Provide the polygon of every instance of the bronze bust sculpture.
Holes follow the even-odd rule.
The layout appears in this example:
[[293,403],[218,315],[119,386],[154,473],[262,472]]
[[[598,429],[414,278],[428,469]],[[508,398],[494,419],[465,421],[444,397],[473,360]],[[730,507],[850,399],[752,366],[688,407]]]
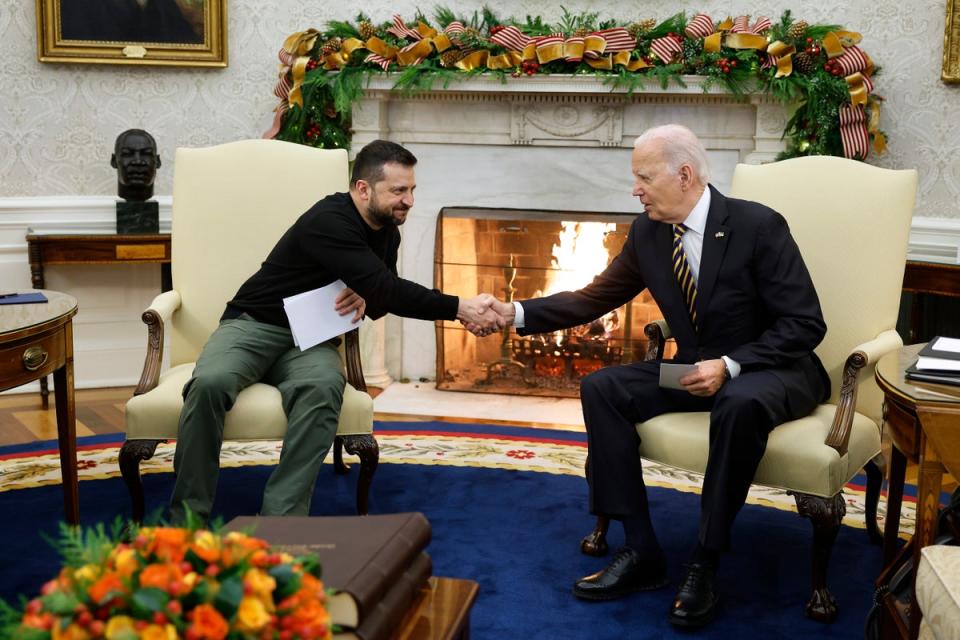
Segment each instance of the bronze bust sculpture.
[[125,201],[116,203],[118,233],[157,233],[159,228],[158,213],[158,202],[148,200],[152,198],[157,169],[162,165],[156,143],[152,135],[142,129],[130,129],[120,133],[116,140],[114,152],[111,157],[111,166],[117,169],[118,179],[118,195]]

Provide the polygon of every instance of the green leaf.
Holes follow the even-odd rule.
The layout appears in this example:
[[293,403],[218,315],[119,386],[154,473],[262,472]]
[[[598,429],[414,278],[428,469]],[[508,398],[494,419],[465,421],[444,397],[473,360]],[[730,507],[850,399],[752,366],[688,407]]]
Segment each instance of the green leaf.
[[271,568],[268,572],[276,581],[277,585],[276,592],[279,601],[295,593],[300,587],[302,581],[299,575],[294,572],[292,566],[288,564],[280,564]]
[[141,618],[149,618],[155,612],[162,611],[170,600],[169,595],[163,590],[156,588],[143,588],[134,592],[131,599],[132,610],[134,617]]
[[235,613],[243,596],[243,586],[240,577],[233,577],[220,583],[220,587],[214,599],[213,605],[227,620],[231,619]]
[[58,616],[65,616],[72,615],[80,601],[73,593],[57,590],[41,598],[45,610]]

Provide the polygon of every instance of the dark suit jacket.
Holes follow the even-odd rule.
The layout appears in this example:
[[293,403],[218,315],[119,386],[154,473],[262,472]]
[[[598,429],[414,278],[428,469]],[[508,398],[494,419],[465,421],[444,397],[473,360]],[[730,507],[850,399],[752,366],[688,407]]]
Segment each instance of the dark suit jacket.
[[691,362],[728,356],[740,364],[742,373],[766,369],[776,374],[793,394],[814,394],[814,405],[829,397],[829,378],[813,351],[827,331],[815,289],[796,244],[782,215],[758,203],[724,197],[711,185],[711,203],[706,223],[698,284],[697,313],[702,322],[698,332],[694,328],[672,268],[672,227],[640,215],[633,223],[622,251],[592,283],[580,290],[522,302],[525,326],[518,332],[524,335],[556,330],[588,322],[628,302],[645,288],[649,289],[669,325],[678,345],[677,362]]

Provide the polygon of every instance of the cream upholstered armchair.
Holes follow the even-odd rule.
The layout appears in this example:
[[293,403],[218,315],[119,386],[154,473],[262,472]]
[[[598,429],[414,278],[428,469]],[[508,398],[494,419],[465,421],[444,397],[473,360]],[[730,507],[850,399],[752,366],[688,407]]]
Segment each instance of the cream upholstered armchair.
[[[126,407],[126,440],[119,453],[119,466],[131,496],[133,520],[143,521],[144,493],[139,467],[142,460],[151,458],[159,442],[176,438],[184,384],[189,380],[196,358],[217,324],[226,304],[246,278],[253,274],[287,228],[319,198],[348,189],[348,159],[346,150],[323,150],[272,140],[246,140],[207,148],[177,149],[174,182],[172,237],[172,277],[174,289],[158,296],[142,316],[149,330],[147,355],[141,379]],[[378,446],[372,432],[373,404],[363,381],[357,329],[345,334],[341,349],[344,356],[347,381],[334,449],[334,462],[339,473],[348,471],[342,459],[342,449],[361,457],[357,491],[357,511],[366,514],[369,488],[379,460]],[[278,389],[258,382],[241,392],[225,420],[224,440],[282,439],[287,427]],[[170,369],[161,375],[161,358],[165,339],[170,341]]]
[[[832,380],[832,396],[808,417],[778,426],[771,434],[753,483],[787,490],[795,498],[799,514],[813,522],[812,594],[805,611],[814,619],[830,623],[838,610],[826,582],[828,561],[846,508],[841,489],[864,467],[867,474],[866,519],[870,540],[881,542],[875,516],[883,477],[874,459],[880,454],[882,396],[874,381],[873,369],[879,357],[903,345],[895,330],[917,179],[915,170],[889,171],[839,157],[803,157],[761,166],[737,165],[730,196],[761,202],[780,212],[787,220],[815,284],[827,326],[826,337],[816,350]],[[704,412],[668,413],[637,425],[641,457],[703,474],[708,456],[709,414]],[[580,543],[584,553],[599,555],[606,551],[606,519],[599,518],[597,528]],[[664,340],[670,337],[669,329],[662,320],[647,326],[646,332],[651,341],[648,360],[663,352]]]

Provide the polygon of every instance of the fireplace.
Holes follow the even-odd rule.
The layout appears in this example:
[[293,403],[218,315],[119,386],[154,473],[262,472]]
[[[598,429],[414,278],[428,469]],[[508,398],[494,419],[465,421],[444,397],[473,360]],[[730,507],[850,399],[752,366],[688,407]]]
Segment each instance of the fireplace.
[[[435,259],[435,285],[447,293],[471,298],[477,291],[493,293],[501,299],[518,300],[579,288],[590,282],[621,251],[634,216],[629,214],[569,211],[448,207],[441,209],[436,226]],[[580,378],[600,368],[642,359],[647,343],[642,328],[652,320],[663,316],[645,291],[631,302],[585,325],[554,333],[520,336],[511,328],[485,338],[476,338],[456,322],[437,322],[437,388],[447,390],[568,397],[578,397]]]

